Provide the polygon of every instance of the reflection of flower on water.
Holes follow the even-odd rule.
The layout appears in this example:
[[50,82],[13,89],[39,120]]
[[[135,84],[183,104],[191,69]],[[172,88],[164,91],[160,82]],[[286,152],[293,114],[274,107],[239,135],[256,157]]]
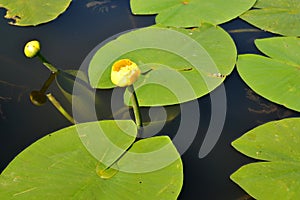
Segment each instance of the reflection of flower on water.
[[86,8],[94,10],[96,10],[102,13],[107,12],[110,10],[108,9],[113,9],[117,7],[116,3],[115,5],[111,0],[101,0],[97,1],[91,1],[87,3],[86,4]]

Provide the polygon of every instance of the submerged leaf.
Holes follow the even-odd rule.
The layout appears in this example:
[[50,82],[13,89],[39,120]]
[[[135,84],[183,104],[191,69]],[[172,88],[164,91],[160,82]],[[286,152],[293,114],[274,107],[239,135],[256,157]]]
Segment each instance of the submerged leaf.
[[289,118],[287,119],[271,122],[260,126],[250,131],[232,143],[232,144],[237,150],[250,157],[271,162],[261,162],[249,164],[242,167],[233,174],[231,175],[231,179],[242,187],[247,192],[256,199],[297,199],[300,195],[299,186],[300,188],[300,118]]
[[111,115],[110,111],[110,107],[106,105],[111,102],[105,101],[104,96],[108,94],[103,91],[98,92],[89,85],[87,76],[81,71],[73,70],[59,70],[56,76],[56,82],[58,87],[62,93],[67,99],[69,104],[63,106],[72,110],[72,114],[76,122],[97,121],[96,113],[99,118],[107,118]]
[[[152,27],[144,28],[129,32],[108,43],[98,50],[92,59],[89,68],[89,77],[92,87],[101,88],[114,88],[110,78],[111,65],[118,59],[128,58],[137,63],[142,72],[140,77],[134,85],[138,98],[140,106],[156,106],[176,104],[196,99],[212,91],[224,81],[226,75],[230,73],[235,65],[236,55],[235,45],[229,35],[222,29],[209,24],[205,24],[200,28],[190,30],[182,29],[159,27]],[[125,101],[128,105],[129,94],[127,91],[125,97]]]
[[252,54],[241,55],[238,57],[237,68],[239,73],[242,78],[255,92],[276,103],[281,104],[293,110],[300,111],[300,39],[292,37],[273,37],[275,38],[259,39],[255,41],[257,47],[269,57]]
[[171,0],[131,0],[131,9],[134,14],[158,14],[156,18],[156,23],[161,24],[168,26],[183,27],[198,27],[205,23],[211,23],[217,25],[229,21],[234,18],[238,17],[238,16],[252,7],[256,0],[232,0],[228,1],[220,0],[181,0],[177,1]]
[[299,24],[300,16],[300,0],[258,0],[254,7],[257,9],[250,10],[240,16],[242,19],[261,29],[275,33],[288,36],[300,36],[300,22]]
[[67,9],[70,4],[72,0],[29,0],[31,1],[17,0],[12,1],[10,0],[0,0],[0,7],[6,8],[7,10],[5,17],[6,18],[14,20],[13,22],[10,22],[10,24],[21,26],[29,26],[33,25],[34,26],[39,24],[48,22],[56,18]]
[[[179,154],[169,138],[165,136],[158,137],[142,140],[132,146],[136,153],[142,154],[146,151],[139,148],[139,142],[148,147],[147,151],[157,151],[161,146],[169,144],[173,147],[165,150],[157,157],[150,162],[144,163],[139,163],[140,167],[143,165],[156,164],[157,160],[167,160],[169,155],[178,159],[159,169],[146,173],[135,171],[135,173],[126,172],[119,169],[117,161],[122,162],[123,158],[121,156],[128,147],[132,144],[136,134],[135,125],[132,121],[103,121],[101,122],[91,122],[77,125],[62,129],[47,136],[39,140],[20,153],[9,165],[2,173],[0,177],[0,199],[30,199],[34,200],[43,199],[93,199],[106,200],[143,199],[147,200],[158,199],[175,200],[181,190],[183,178],[182,163]],[[124,161],[121,167],[125,167],[137,161],[124,157]],[[97,145],[94,149],[96,153],[93,157],[85,147],[87,146],[90,151],[91,142]],[[99,134],[99,127],[106,131],[102,136],[97,138],[95,135]],[[85,146],[82,144],[81,137],[90,138],[90,140],[85,139]],[[106,164],[111,164],[115,162],[109,169]],[[99,158],[101,162],[94,157],[95,155]],[[112,148],[113,143],[117,148]]]

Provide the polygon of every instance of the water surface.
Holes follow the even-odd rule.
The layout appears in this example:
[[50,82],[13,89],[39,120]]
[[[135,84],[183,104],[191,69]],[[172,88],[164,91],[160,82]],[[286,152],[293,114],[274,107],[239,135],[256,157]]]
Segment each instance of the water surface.
[[[27,59],[23,54],[23,46],[28,40],[37,39],[41,41],[43,54],[56,65],[63,69],[78,69],[86,56],[96,45],[113,35],[130,29],[148,26],[154,23],[154,16],[132,16],[130,13],[128,0],[113,0],[104,4],[97,3],[98,1],[84,0],[80,1],[73,1],[69,9],[55,21],[35,27],[19,27],[8,25],[6,20],[1,17],[6,13],[1,9],[0,28],[0,41],[1,45],[0,52],[0,132],[1,136],[0,147],[0,170],[2,171],[14,157],[30,144],[49,133],[71,124],[55,110],[53,106],[49,103],[41,107],[36,107],[29,102],[29,92],[40,88],[50,73],[35,59]],[[184,186],[179,198],[183,200],[202,199],[238,199],[247,194],[229,179],[230,174],[243,165],[253,161],[237,152],[230,146],[231,142],[247,131],[265,122],[286,117],[298,116],[296,113],[268,101],[252,92],[241,79],[235,69],[232,74],[226,78],[225,83],[227,102],[226,120],[222,134],[216,146],[205,158],[199,159],[198,153],[209,124],[211,112],[210,107],[210,94],[198,100],[200,108],[201,119],[199,123],[199,131],[193,143],[182,157],[184,165]],[[235,42],[239,53],[259,53],[253,43],[254,39],[273,36],[271,34],[260,31],[240,20],[234,20],[221,26],[229,31]],[[178,126],[180,116],[165,127],[163,132],[171,136]],[[54,84],[49,90],[63,103],[67,102]]]

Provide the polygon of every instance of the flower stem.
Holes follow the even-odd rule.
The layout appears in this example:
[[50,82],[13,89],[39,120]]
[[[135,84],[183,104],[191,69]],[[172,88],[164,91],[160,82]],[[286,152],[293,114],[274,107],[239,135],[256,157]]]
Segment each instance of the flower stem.
[[129,85],[131,86],[128,86],[128,89],[131,94],[131,101],[134,113],[136,126],[137,126],[138,133],[137,137],[140,138],[142,136],[143,130],[142,119],[139,107],[138,101],[133,85]]
[[44,58],[46,57],[43,57],[39,52],[37,55],[38,57],[41,61],[50,71],[55,73],[58,72],[58,69],[55,67]]
[[51,93],[49,93],[46,95],[49,100],[60,113],[68,120],[73,124],[75,124],[76,123],[74,119],[61,105]]
[[41,93],[45,93],[49,87],[55,79],[56,78],[56,74],[55,72],[51,72],[50,76],[49,77],[45,82],[40,90]]

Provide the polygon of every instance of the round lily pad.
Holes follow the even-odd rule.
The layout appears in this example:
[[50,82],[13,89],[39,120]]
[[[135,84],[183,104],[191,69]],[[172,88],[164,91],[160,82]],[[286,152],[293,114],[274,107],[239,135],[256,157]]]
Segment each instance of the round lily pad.
[[256,46],[269,57],[252,54],[241,55],[238,57],[237,68],[239,73],[242,78],[255,92],[276,103],[283,105],[288,108],[298,111],[300,111],[300,59],[300,39],[293,37],[273,37],[275,38],[260,39],[255,41]]
[[[141,70],[142,74],[134,85],[138,98],[140,106],[152,106],[171,105],[189,101],[200,97],[208,93],[213,90],[223,82],[226,76],[232,71],[235,64],[236,56],[236,49],[234,43],[229,35],[224,30],[217,26],[206,24],[199,28],[187,30],[185,29],[158,27],[149,27],[136,30],[129,32],[110,42],[105,45],[96,52],[90,63],[88,73],[91,86],[97,88],[111,88],[115,87],[110,79],[110,73],[112,64],[117,60],[127,58],[137,63]],[[129,92],[125,92],[125,101],[128,105]]]
[[299,188],[300,184],[300,118],[290,118],[267,123],[251,130],[241,137],[233,142],[232,144],[237,150],[250,157],[270,162],[258,162],[249,164],[242,167],[233,174],[231,175],[231,179],[242,187],[248,193],[256,199],[296,199],[300,196],[300,192]]
[[300,16],[300,0],[258,0],[254,7],[255,9],[250,10],[246,12],[242,15],[240,17],[244,20],[253,25],[263,30],[287,36],[300,36],[300,22],[299,24]]
[[[142,154],[146,151],[156,151],[163,145],[172,144],[171,140],[166,136],[155,137],[142,140],[138,143],[132,145],[136,133],[133,121],[102,121],[100,122],[91,122],[77,125],[65,128],[50,134],[39,140],[20,153],[8,166],[2,173],[0,177],[0,199],[30,199],[34,200],[43,199],[97,199],[105,200],[144,199],[148,200],[157,199],[175,200],[179,194],[181,189],[183,180],[182,163],[179,155],[174,146],[156,158],[161,161],[169,158],[166,155],[173,157],[177,156],[178,159],[166,166],[160,169],[146,173],[133,173],[125,172],[118,168],[118,163],[123,160],[122,156],[131,144],[135,152]],[[96,136],[99,132],[94,131],[100,126],[105,130],[104,139]],[[121,166],[125,166],[136,161],[130,161],[130,158],[126,158]],[[148,146],[145,150],[138,144]],[[95,153],[94,157],[90,152],[91,148]],[[117,148],[112,148],[111,143],[115,144]],[[117,122],[122,127],[122,131],[117,125]],[[110,164],[110,168],[102,163]],[[81,139],[88,143],[83,144]],[[156,159],[151,161],[156,164]],[[100,139],[95,141],[92,139]]]
[[135,14],[141,15],[150,14],[158,14],[156,18],[156,23],[161,24],[168,26],[183,27],[198,27],[205,23],[220,24],[229,21],[234,18],[238,17],[238,16],[252,7],[256,0],[232,0],[228,1],[218,0],[181,0],[177,1],[171,0],[130,0],[132,12]]
[[72,0],[32,0],[28,1],[18,0],[10,1],[12,0],[0,0],[0,7],[6,8],[7,12],[4,18],[12,19],[13,21],[9,23],[13,25],[24,26],[29,26],[33,25],[34,26],[39,24],[48,22],[55,19],[68,8]]

